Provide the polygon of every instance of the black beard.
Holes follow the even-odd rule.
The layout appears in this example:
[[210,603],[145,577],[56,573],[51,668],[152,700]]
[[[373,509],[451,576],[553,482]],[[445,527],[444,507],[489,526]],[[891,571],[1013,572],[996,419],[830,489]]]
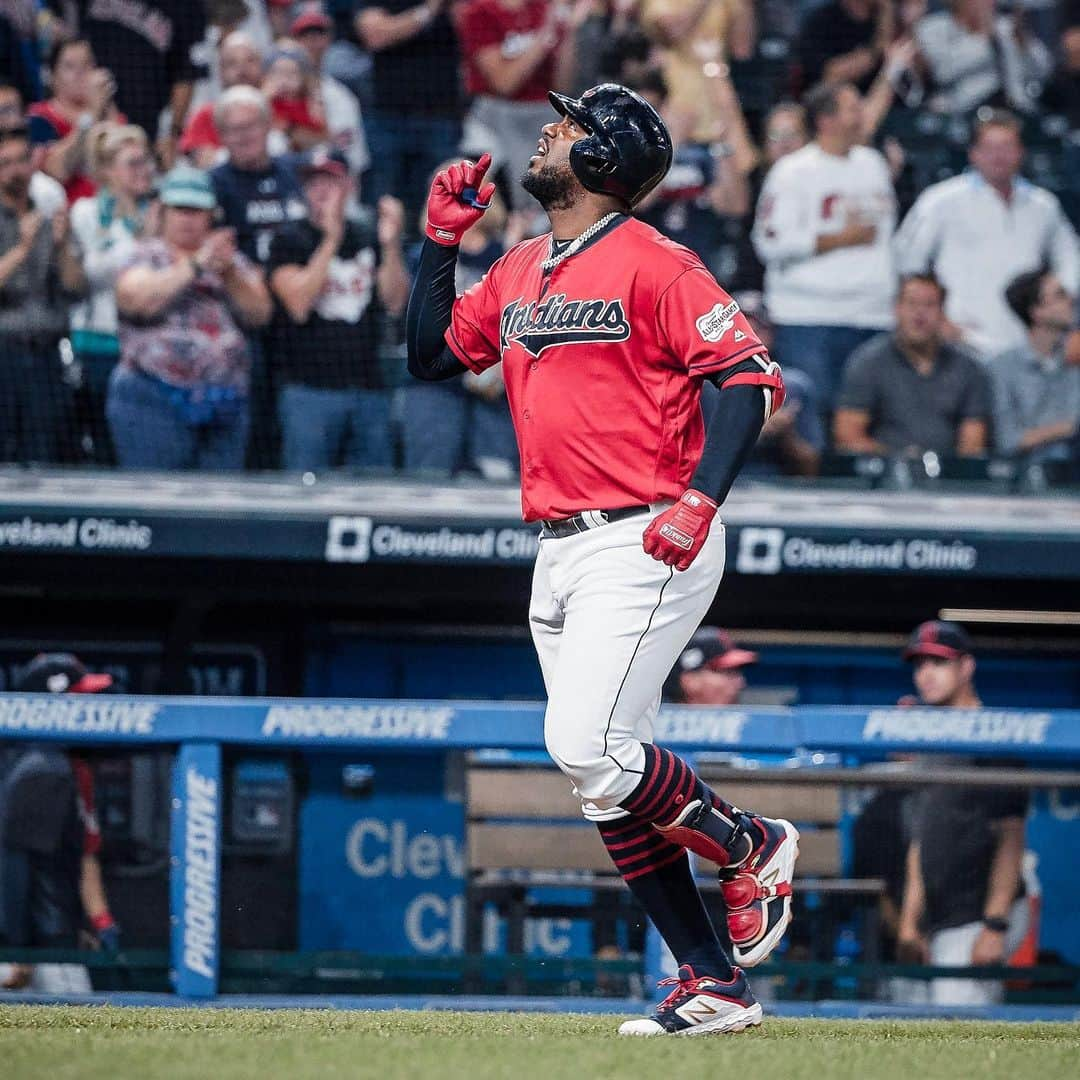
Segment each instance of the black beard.
[[521,185],[525,191],[534,197],[545,211],[571,209],[579,199],[576,178],[568,166],[544,166],[536,171],[526,169],[520,178]]

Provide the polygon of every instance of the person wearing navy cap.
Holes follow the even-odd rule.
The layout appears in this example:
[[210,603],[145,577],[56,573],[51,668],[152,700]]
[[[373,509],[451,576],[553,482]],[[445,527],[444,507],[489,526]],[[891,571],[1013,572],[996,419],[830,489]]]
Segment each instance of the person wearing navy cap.
[[666,697],[675,702],[688,705],[717,706],[738,705],[746,687],[745,668],[758,662],[758,654],[738,646],[728,631],[719,628],[704,626],[697,631],[678,658],[666,685]]
[[34,657],[15,682],[14,689],[21,692],[46,693],[99,693],[113,686],[113,677],[106,673],[92,673],[75,655],[68,653],[43,653]]
[[[937,783],[916,792],[897,944],[899,960],[954,967],[1004,965],[1026,935],[1029,918],[1022,875],[1028,795],[1026,790]],[[912,663],[918,706],[977,710],[983,707],[974,683],[976,665],[973,642],[965,629],[954,621],[931,620],[917,626],[902,656]],[[993,1005],[1002,1001],[1003,985],[995,980],[940,978],[930,981],[930,1000],[937,1005]]]
[[980,703],[974,684],[975,663],[973,643],[966,630],[958,623],[942,620],[929,620],[915,628],[903,653],[904,659],[912,662],[914,683],[921,702],[926,705],[953,707],[978,707]]
[[[74,948],[80,924],[84,917],[100,950],[114,955],[120,948],[120,931],[109,909],[99,860],[102,839],[95,808],[93,775],[85,760],[62,752],[27,746],[7,758],[2,778],[4,819],[0,824],[3,843],[0,857],[0,941],[12,946]],[[45,653],[35,656],[13,682],[12,690],[22,694],[97,694],[114,686],[110,674],[90,671],[79,658],[69,653]],[[89,979],[81,965],[11,964],[0,983],[0,990],[31,988],[46,992],[90,990]]]

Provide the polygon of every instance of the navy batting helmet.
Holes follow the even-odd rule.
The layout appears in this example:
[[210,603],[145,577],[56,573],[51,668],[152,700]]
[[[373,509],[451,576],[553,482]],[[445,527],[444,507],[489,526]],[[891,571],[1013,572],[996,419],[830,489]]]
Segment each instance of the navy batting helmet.
[[570,166],[581,184],[591,192],[616,196],[633,206],[652,190],[666,175],[672,160],[672,141],[664,121],[653,107],[634,91],[618,84],[608,83],[591,88],[577,100],[554,92],[548,93],[551,104],[561,114],[568,117],[589,134],[573,144],[569,157]]

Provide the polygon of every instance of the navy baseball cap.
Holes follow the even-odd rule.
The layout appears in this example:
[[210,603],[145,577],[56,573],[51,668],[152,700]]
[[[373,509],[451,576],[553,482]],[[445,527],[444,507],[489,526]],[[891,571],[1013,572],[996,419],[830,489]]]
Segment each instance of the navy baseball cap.
[[947,659],[956,659],[962,656],[974,654],[973,642],[965,629],[957,623],[943,620],[930,620],[919,625],[913,632],[903,654],[904,660],[911,660],[923,656],[932,656]]
[[675,667],[680,673],[693,672],[704,669],[719,671],[731,670],[756,663],[758,659],[757,653],[737,646],[731,635],[725,630],[713,627],[702,627],[694,635],[679,657]]
[[111,687],[114,679],[108,674],[90,672],[78,658],[68,653],[40,654],[33,658],[13,687],[15,691],[49,693],[98,693]]
[[337,149],[318,148],[312,151],[299,165],[299,171],[304,178],[320,173],[342,178],[349,177],[349,168],[347,160],[342,152]]

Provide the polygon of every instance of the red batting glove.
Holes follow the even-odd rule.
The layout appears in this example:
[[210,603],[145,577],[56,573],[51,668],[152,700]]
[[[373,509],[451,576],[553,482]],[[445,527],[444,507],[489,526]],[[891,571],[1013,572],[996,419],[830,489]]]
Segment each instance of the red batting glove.
[[476,163],[465,161],[450,166],[436,175],[432,183],[428,201],[426,235],[435,242],[444,246],[457,246],[465,232],[475,224],[490,205],[496,187],[493,183],[481,184],[491,163],[491,156],[485,152]]
[[654,558],[680,571],[687,570],[702,548],[708,536],[711,523],[719,507],[714,500],[694,489],[688,489],[675,504],[652,520],[643,533],[643,549]]

